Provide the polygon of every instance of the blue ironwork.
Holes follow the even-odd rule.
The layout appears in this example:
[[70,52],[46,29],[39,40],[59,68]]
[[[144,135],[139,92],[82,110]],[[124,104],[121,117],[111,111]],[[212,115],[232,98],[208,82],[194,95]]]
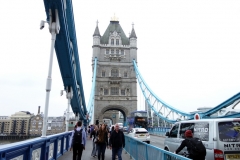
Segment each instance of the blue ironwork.
[[166,151],[162,149],[146,143],[139,141],[136,139],[125,135],[125,148],[124,148],[130,155],[130,157],[136,160],[161,160],[171,159],[184,160],[190,160],[187,158],[182,156]]
[[96,74],[97,70],[97,59],[95,56],[94,63],[94,68],[92,82],[91,94],[90,95],[88,105],[87,107],[89,119],[88,117],[88,123],[91,122],[92,118],[92,114],[94,106],[94,103],[95,89],[96,75],[97,73]]
[[[146,83],[141,75],[137,66],[135,60],[133,60],[134,67],[136,74],[136,76],[142,92],[148,104],[157,116],[166,121],[171,123],[175,123],[176,121],[188,119],[189,120],[194,118],[195,113],[187,113],[179,110],[169,105],[162,100],[155,94],[153,92],[150,88]],[[232,97],[225,101],[219,105],[207,111],[203,112],[199,111],[200,118],[236,118],[240,117],[240,113],[233,114],[224,116],[210,117],[210,116],[224,108],[226,108],[232,105],[234,106],[240,103],[240,92]],[[169,118],[170,114],[172,114],[173,118]],[[178,117],[174,118],[174,115]],[[166,111],[167,109],[166,113],[162,113]]]
[[[237,101],[237,103],[240,99],[240,93],[237,93],[237,94],[228,99],[217,106],[205,112],[200,114],[203,118],[206,117],[208,117],[213,114],[224,108],[228,107]],[[229,118],[240,117],[240,113],[236,113],[238,114],[234,114],[225,116],[221,116],[220,118]]]
[[62,78],[63,82],[65,88],[69,86],[73,88],[73,98],[71,99],[71,103],[72,109],[75,114],[79,114],[80,119],[86,120],[86,116],[87,112],[84,95],[83,88],[81,73],[77,42],[73,12],[72,4],[72,0],[44,0],[45,9],[47,18],[47,21],[49,21],[49,9],[53,10],[58,9],[60,28],[60,32],[56,35],[55,49]]
[[6,160],[13,159],[19,157],[19,159],[30,160],[34,159],[49,160],[55,160],[59,157],[65,152],[69,150],[70,146],[69,147],[69,142],[72,132],[66,132],[62,133],[48,136],[45,138],[36,138],[15,143],[3,145],[0,146],[0,160]]
[[171,128],[167,127],[156,127],[152,128],[147,128],[148,132],[153,135],[164,136],[165,136],[166,132],[169,132]]
[[[192,114],[178,110],[171,106],[166,103],[162,100],[154,93],[153,92],[144,80],[140,73],[136,64],[135,60],[133,60],[133,63],[136,74],[137,79],[143,94],[148,104],[157,116],[158,116],[162,119],[168,122],[173,123],[177,121],[174,119],[170,119],[167,117],[171,112],[176,114],[179,115],[191,118],[192,116],[193,118],[193,114]],[[163,107],[161,108],[167,109],[169,110],[167,114],[165,115],[159,113],[154,106],[154,105],[156,102],[160,104]]]

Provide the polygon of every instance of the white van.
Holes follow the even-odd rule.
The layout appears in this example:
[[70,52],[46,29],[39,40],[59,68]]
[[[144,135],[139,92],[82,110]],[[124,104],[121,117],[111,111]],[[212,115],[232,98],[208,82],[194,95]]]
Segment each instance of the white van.
[[[201,139],[207,150],[206,160],[240,160],[240,118],[226,118],[222,119],[221,118],[217,119],[207,119],[195,120],[181,121],[174,124],[170,131],[166,133],[166,138],[164,142],[164,149],[174,153],[184,139],[184,134],[186,130],[190,130],[193,132],[193,136]],[[187,154],[186,146],[179,154],[183,155]]]

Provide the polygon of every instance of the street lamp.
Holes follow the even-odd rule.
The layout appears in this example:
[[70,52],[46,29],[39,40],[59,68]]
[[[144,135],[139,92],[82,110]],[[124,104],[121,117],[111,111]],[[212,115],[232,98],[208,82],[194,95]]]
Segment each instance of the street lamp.
[[[67,89],[65,90],[66,92],[66,97],[68,100],[68,105],[66,115],[66,123],[65,121],[66,125],[66,132],[68,132],[69,117],[69,115],[70,103],[73,96],[73,92],[71,87],[69,86],[65,88]],[[60,95],[62,96],[63,95],[63,91],[62,89]]]
[[[52,10],[50,8],[49,10],[49,30],[51,34],[51,47],[50,54],[49,67],[47,80],[46,85],[46,92],[45,107],[43,121],[42,136],[43,138],[46,137],[47,123],[48,116],[49,100],[51,88],[52,78],[51,80],[52,71],[53,55],[55,42],[56,38],[56,34],[58,34],[60,30],[60,26],[59,22],[58,11],[59,10],[55,9],[55,14],[52,14]],[[45,21],[41,21],[40,25],[40,29],[43,29],[44,27]]]

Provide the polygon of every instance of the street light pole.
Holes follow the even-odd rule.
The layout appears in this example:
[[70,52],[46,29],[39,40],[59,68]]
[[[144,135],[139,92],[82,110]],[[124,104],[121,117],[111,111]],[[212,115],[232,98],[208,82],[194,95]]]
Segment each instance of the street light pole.
[[51,77],[52,73],[53,55],[55,42],[56,38],[56,34],[58,34],[60,29],[58,13],[58,11],[59,10],[55,9],[55,13],[53,16],[51,9],[49,11],[50,22],[49,20],[49,30],[51,34],[51,47],[50,54],[49,67],[47,80],[46,85],[46,92],[45,107],[43,121],[42,136],[43,138],[46,137],[47,126],[48,112],[49,104],[49,100],[51,88],[52,79]]

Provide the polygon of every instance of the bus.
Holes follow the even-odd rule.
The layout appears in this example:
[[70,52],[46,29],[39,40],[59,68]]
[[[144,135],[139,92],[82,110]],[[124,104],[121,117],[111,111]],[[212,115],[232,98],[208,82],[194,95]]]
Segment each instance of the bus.
[[147,111],[135,111],[130,113],[130,117],[127,117],[127,121],[129,128],[147,128],[148,124]]

